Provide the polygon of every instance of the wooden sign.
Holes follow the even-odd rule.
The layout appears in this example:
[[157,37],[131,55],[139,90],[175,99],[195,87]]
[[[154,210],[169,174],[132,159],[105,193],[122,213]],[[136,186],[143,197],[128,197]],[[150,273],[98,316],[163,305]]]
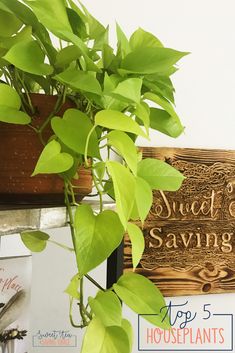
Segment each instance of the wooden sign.
[[[160,159],[165,161],[183,173],[187,177],[178,192],[168,192],[158,191],[154,192],[154,201],[144,227],[145,245],[145,252],[136,272],[145,275],[155,283],[165,296],[187,295],[213,293],[235,292],[235,151],[190,149],[154,148],[143,148],[143,154],[144,158],[150,157]],[[132,270],[131,255],[131,245],[129,240],[126,236],[124,244],[124,271]]]

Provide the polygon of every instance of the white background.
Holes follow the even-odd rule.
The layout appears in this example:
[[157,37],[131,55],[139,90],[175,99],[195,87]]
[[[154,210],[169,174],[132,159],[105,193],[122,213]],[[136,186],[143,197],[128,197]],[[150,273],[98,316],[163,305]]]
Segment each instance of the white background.
[[[180,70],[173,77],[176,90],[176,108],[186,129],[184,134],[176,140],[171,139],[159,133],[152,133],[151,145],[156,146],[195,147],[235,149],[235,142],[234,138],[235,126],[235,6],[234,0],[136,0],[121,0],[117,1],[103,0],[83,0],[91,12],[105,24],[115,25],[115,19],[120,24],[125,32],[129,35],[138,27],[142,27],[158,36],[165,46],[184,51],[190,51],[191,55],[182,59],[179,66]],[[33,255],[33,281],[31,314],[32,318],[32,333],[34,334],[39,330],[70,329],[68,318],[68,300],[63,291],[69,280],[75,273],[75,267],[71,255],[50,245],[47,250],[42,254]],[[235,294],[200,296],[188,298],[194,310],[200,310],[204,302],[211,303],[214,310],[219,313],[235,313]],[[66,229],[51,231],[56,240],[68,241],[69,233]],[[95,276],[105,283],[105,264],[95,270]],[[76,353],[78,349],[58,349],[46,348],[47,352]],[[125,313],[135,326],[135,333],[137,335],[136,316],[125,309]],[[73,333],[78,334],[78,342],[81,342],[82,336],[76,329]],[[31,352],[42,352],[46,349],[34,348]],[[150,145],[147,141],[139,140],[140,145]],[[133,353],[139,352],[135,345]],[[88,287],[88,292],[92,294],[92,288]],[[13,245],[16,250],[16,240]],[[112,41],[114,37],[112,29]],[[177,302],[182,299],[178,297]]]

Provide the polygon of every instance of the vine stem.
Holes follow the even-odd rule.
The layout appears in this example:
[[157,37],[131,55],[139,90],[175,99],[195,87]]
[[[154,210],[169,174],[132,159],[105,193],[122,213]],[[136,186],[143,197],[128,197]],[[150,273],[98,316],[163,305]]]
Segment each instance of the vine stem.
[[89,143],[91,136],[94,131],[96,127],[96,125],[94,125],[90,131],[87,137],[86,141],[85,150],[84,157],[85,161],[85,165],[88,169],[89,166],[88,157],[88,149]]

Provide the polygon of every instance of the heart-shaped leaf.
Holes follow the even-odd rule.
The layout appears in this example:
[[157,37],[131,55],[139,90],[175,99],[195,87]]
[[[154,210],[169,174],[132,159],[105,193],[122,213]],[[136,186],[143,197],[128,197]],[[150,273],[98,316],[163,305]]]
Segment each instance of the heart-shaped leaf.
[[[161,308],[165,307],[166,305],[165,301],[161,293],[157,287],[147,278],[141,275],[129,272],[131,273],[126,273],[120,277],[117,283],[113,285],[115,291],[122,301],[135,312],[142,315],[144,319],[155,325],[164,329],[169,329],[170,327],[169,320],[168,316],[164,319],[166,313],[161,311]],[[143,314],[151,314],[145,316]]]
[[21,100],[19,95],[14,88],[13,88],[6,84],[1,83],[0,86],[0,106],[4,106],[12,108],[19,110],[21,106]]
[[[93,126],[90,120],[87,115],[77,109],[68,109],[65,113],[62,119],[58,117],[54,117],[51,122],[52,129],[58,137],[63,143],[74,151],[80,154],[84,154],[85,152],[86,142],[89,134]],[[100,154],[99,149],[97,136],[95,131],[93,131],[90,137],[88,147],[88,156],[100,158]]]
[[40,22],[53,33],[58,36],[62,30],[71,31],[72,33],[72,29],[69,22],[67,14],[64,0],[39,0],[29,1],[25,0],[23,1],[30,6]]
[[137,174],[142,178],[149,184],[152,189],[167,191],[175,191],[179,189],[182,183],[185,178],[180,172],[168,164],[160,160],[147,158],[139,162],[138,166],[138,170]]
[[149,212],[152,205],[153,199],[152,191],[150,185],[143,179],[139,177],[136,178],[135,200],[131,216],[131,219],[135,220],[140,219],[143,224]]
[[9,123],[24,125],[29,124],[31,120],[31,118],[25,113],[20,111],[13,108],[8,107],[4,106],[0,106],[0,121],[4,122]]
[[22,23],[14,14],[9,12],[10,11],[5,11],[1,9],[0,10],[0,31],[1,37],[9,37],[18,32],[18,31],[22,25]]
[[131,212],[133,207],[135,195],[135,189],[136,185],[134,176],[130,172],[126,167],[117,162],[112,161],[108,161],[106,164],[108,171],[112,178],[115,194],[116,205],[118,214],[121,221],[126,230],[127,222],[130,217]]
[[64,172],[72,167],[74,162],[72,156],[67,153],[61,153],[61,146],[57,141],[53,140],[47,144],[44,148],[40,156],[32,176],[34,176],[38,174],[51,174]]
[[99,319],[105,327],[112,326],[121,326],[122,316],[121,318],[122,311],[121,304],[119,299],[116,294],[112,291],[99,291],[95,298],[89,297],[89,304],[92,310],[96,317],[100,318]]
[[99,95],[103,94],[102,93],[100,85],[93,73],[89,72],[85,72],[80,70],[74,69],[69,69],[55,76],[54,78],[60,82],[61,82],[77,90],[81,90],[87,92],[93,93]]
[[3,58],[21,70],[32,74],[39,75],[50,75],[53,71],[53,67],[49,65],[44,63],[45,54],[42,50],[37,41],[31,40],[23,41],[18,43],[11,48]]
[[30,251],[35,252],[39,252],[43,251],[46,247],[48,239],[49,239],[49,235],[43,232],[39,231],[25,231],[21,233],[21,238],[24,244]]
[[104,261],[119,245],[123,237],[124,230],[118,217],[117,213],[110,210],[105,210],[96,217],[93,213],[92,208],[88,205],[83,204],[83,205],[78,206],[75,215],[75,223],[76,235],[75,248],[79,272],[80,276],[84,275]]
[[128,101],[138,103],[140,102],[141,95],[142,79],[138,78],[129,78],[119,83],[118,85],[113,92],[113,94],[117,95],[117,96],[122,98],[124,101]]
[[138,48],[130,53],[124,58],[121,66],[123,70],[119,71],[122,72],[129,73],[148,74],[164,72],[181,59],[181,58],[189,53],[177,51],[172,49],[167,48],[155,47],[156,48],[149,47],[143,48]]
[[158,47],[163,47],[163,45],[158,38],[157,38],[151,33],[147,32],[141,28],[139,28],[133,33],[130,39],[130,46],[132,50],[133,51],[140,48],[143,48],[144,51],[146,47],[153,47],[151,48]]
[[96,125],[99,125],[109,129],[118,130],[126,132],[129,132],[143,137],[148,138],[144,131],[141,128],[132,118],[118,111],[112,110],[103,110],[99,112],[98,112],[95,117],[95,121]]
[[106,136],[108,140],[108,144],[114,147],[117,151],[125,160],[127,164],[134,174],[136,174],[137,170],[137,149],[132,139],[125,133],[121,131],[112,131]]
[[[82,346],[81,353],[110,353],[108,352],[117,353],[131,353],[130,347],[128,334],[127,334],[125,329],[119,326],[105,327],[98,318],[94,317],[90,323],[87,329],[84,337]],[[96,339],[93,338],[96,337]]]
[[161,109],[155,108],[151,108],[150,111],[150,127],[167,135],[175,138],[179,136],[184,130],[184,129],[180,122],[173,117],[166,111]]

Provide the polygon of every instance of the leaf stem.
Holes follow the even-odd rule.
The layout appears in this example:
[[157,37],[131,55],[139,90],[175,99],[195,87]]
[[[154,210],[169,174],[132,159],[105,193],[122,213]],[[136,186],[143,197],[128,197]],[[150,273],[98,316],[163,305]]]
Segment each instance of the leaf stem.
[[74,249],[67,246],[56,241],[49,239],[48,238],[48,242],[52,243],[58,246],[59,247],[60,247],[71,252],[74,252]]
[[94,131],[96,127],[96,125],[94,125],[90,131],[88,135],[86,141],[85,150],[84,157],[85,161],[85,165],[88,169],[90,165],[89,166],[88,157],[88,149],[89,143],[91,136]]

